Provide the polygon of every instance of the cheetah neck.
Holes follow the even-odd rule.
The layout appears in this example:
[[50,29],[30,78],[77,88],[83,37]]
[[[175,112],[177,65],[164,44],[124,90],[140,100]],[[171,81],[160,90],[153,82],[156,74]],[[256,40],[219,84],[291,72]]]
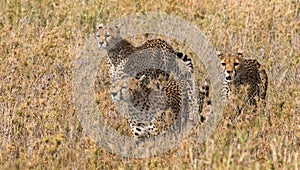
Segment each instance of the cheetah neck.
[[113,47],[108,50],[108,55],[110,60],[113,65],[117,66],[120,62],[126,58],[131,54],[134,52],[134,48],[135,48],[130,42],[124,39],[121,39],[121,40],[114,44]]

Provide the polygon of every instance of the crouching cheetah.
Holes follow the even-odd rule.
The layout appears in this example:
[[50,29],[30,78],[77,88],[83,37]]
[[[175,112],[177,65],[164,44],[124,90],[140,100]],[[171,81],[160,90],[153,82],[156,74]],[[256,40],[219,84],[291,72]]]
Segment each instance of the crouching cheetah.
[[268,77],[265,70],[257,60],[253,59],[247,59],[243,58],[243,53],[231,54],[223,54],[219,52],[218,54],[219,58],[219,62],[223,73],[223,79],[224,77],[222,92],[222,98],[224,102],[230,100],[232,100],[232,96],[239,96],[243,92],[240,90],[244,89],[246,91],[245,100],[247,104],[256,106],[258,101],[266,99],[266,95],[268,83]]
[[120,107],[121,113],[127,120],[130,126],[133,137],[138,138],[154,136],[165,132],[174,122],[177,118],[181,108],[182,93],[180,85],[174,80],[171,77],[167,79],[163,75],[158,76],[158,79],[153,79],[149,76],[144,75],[139,78],[131,77],[126,75],[118,80],[114,82],[111,93],[113,101]]

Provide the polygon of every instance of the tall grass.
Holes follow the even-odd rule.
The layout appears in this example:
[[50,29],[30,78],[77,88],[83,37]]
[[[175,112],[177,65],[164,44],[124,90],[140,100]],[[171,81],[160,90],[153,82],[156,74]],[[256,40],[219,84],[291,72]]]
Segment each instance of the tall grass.
[[[89,1],[85,0],[69,1],[28,1],[6,0],[0,2],[0,130],[0,168],[34,168],[41,169],[46,167],[59,168],[85,168],[89,169],[118,168],[122,169],[129,168],[136,169],[140,167],[155,168],[221,169],[233,169],[298,168],[300,163],[299,152],[300,123],[299,106],[299,86],[300,48],[300,0],[264,1],[255,0],[251,1],[210,1],[206,0],[196,1],[165,1],[161,2],[151,1]],[[267,96],[267,104],[265,109],[261,109],[256,113],[245,112],[243,117],[238,122],[232,123],[230,108],[225,111],[218,127],[204,144],[196,144],[197,135],[193,135],[181,143],[175,150],[165,154],[146,159],[125,159],[107,152],[96,145],[94,141],[85,135],[76,115],[72,101],[72,85],[71,81],[73,62],[80,52],[83,45],[89,35],[95,31],[95,27],[98,22],[106,23],[128,14],[151,11],[161,11],[182,17],[196,25],[204,32],[218,50],[235,52],[241,50],[250,58],[255,58],[265,65],[269,78],[269,88]],[[265,115],[270,114],[270,121]]]

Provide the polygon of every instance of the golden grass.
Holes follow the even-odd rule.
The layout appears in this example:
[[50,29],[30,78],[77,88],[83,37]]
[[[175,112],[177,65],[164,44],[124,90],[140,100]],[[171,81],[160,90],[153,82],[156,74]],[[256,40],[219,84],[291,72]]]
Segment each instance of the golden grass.
[[[198,1],[165,1],[159,2],[151,1],[65,1],[22,1],[13,0],[0,2],[0,120],[0,167],[5,168],[80,168],[96,169],[113,168],[123,169],[127,168],[136,169],[140,167],[155,168],[159,169],[164,168],[189,169],[196,168],[233,169],[298,168],[300,163],[299,152],[300,123],[299,113],[300,97],[299,86],[300,48],[300,4],[298,0],[266,1],[210,1],[206,0]],[[226,109],[217,129],[209,138],[206,143],[197,144],[197,135],[193,135],[188,139],[184,140],[174,151],[148,159],[125,159],[109,153],[97,146],[90,138],[85,135],[76,115],[72,101],[72,63],[80,52],[84,43],[90,34],[94,32],[97,22],[108,22],[131,13],[161,11],[182,17],[196,25],[204,32],[218,50],[228,50],[233,52],[241,50],[251,58],[255,58],[265,65],[269,78],[269,88],[266,108],[260,108],[256,114],[245,112],[246,118],[233,122],[231,116],[232,110]]]

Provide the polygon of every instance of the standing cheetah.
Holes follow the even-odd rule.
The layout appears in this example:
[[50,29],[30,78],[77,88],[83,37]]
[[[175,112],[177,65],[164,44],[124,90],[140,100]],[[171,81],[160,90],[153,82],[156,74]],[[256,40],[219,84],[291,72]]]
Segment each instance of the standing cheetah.
[[[189,67],[191,72],[193,68],[191,60],[188,56],[180,52],[175,52],[172,46],[171,46],[165,41],[161,39],[157,39],[149,40],[140,46],[136,47],[127,40],[122,38],[120,34],[120,26],[118,25],[113,27],[111,26],[105,26],[102,24],[98,24],[98,31],[96,34],[99,48],[107,50],[109,59],[109,64],[110,70],[109,70],[112,81],[114,81],[119,76],[118,70],[122,70],[122,66],[126,63],[129,56],[138,51],[149,49],[160,49],[165,51],[169,53],[173,53],[176,57],[185,63]],[[117,69],[118,65],[121,68]]]
[[129,56],[134,53],[135,49],[135,48],[130,42],[125,39],[122,38],[120,34],[120,30],[119,26],[111,27],[104,26],[103,24],[100,24],[96,27],[98,27],[98,31],[96,34],[99,48],[107,50],[109,59],[108,61],[109,69],[109,73],[112,80],[113,81],[114,81],[116,72],[118,66],[124,64],[124,63]]
[[218,53],[220,66],[223,72],[224,79],[223,83],[222,94],[222,98],[224,102],[227,100],[231,100],[233,95],[238,96],[241,92],[242,89],[246,90],[246,94],[245,99],[247,104],[253,105],[257,106],[257,100],[265,100],[266,96],[267,89],[268,83],[268,77],[264,69],[257,60],[253,59],[247,59],[243,58],[243,53],[231,54],[226,54]]

